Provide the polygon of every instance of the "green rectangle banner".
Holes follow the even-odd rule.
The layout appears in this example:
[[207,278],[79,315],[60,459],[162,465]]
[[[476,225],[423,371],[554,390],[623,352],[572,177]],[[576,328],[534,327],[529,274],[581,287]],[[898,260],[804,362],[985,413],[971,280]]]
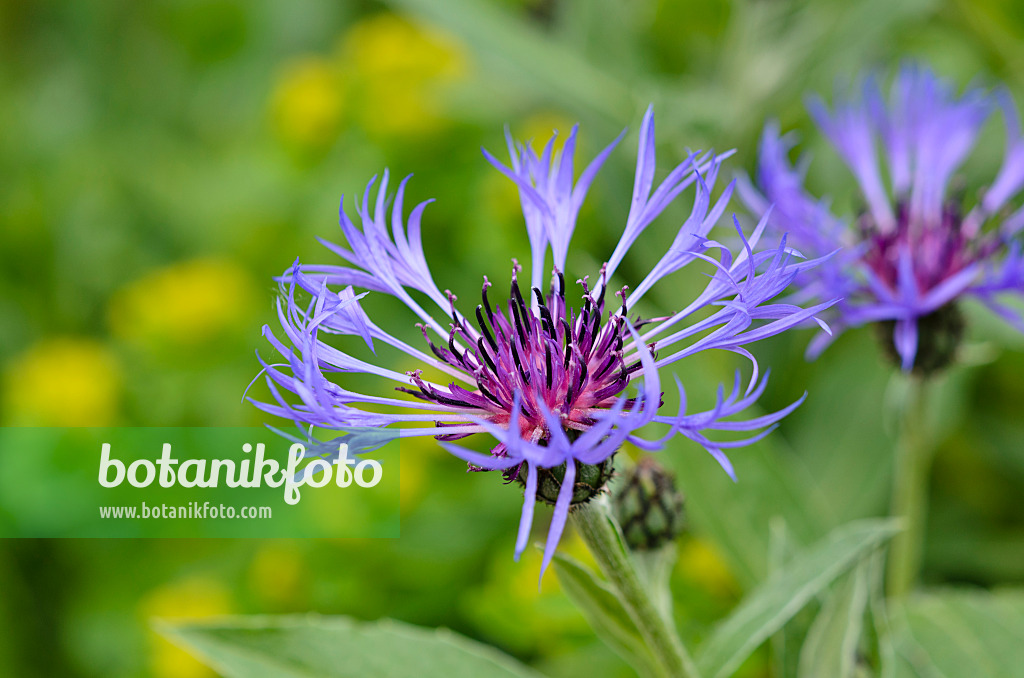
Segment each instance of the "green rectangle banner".
[[377,429],[360,429],[344,432],[331,441],[300,441],[264,428],[0,428],[0,537],[262,537],[399,537],[399,445],[394,432]]

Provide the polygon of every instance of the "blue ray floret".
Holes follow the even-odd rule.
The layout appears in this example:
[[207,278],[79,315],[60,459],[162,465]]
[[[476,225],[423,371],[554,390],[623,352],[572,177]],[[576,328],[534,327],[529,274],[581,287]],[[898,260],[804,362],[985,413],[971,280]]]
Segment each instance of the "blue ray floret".
[[[866,78],[860,98],[837,101],[831,111],[817,98],[809,102],[813,118],[855,176],[865,208],[857,217],[837,217],[827,200],[816,198],[804,187],[808,164],[805,158],[794,166],[787,157],[795,142],[791,135],[781,135],[777,123],[769,123],[763,132],[755,181],[741,178],[738,191],[753,212],[760,214],[773,204],[769,227],[789,234],[792,245],[810,257],[842,249],[835,257],[798,277],[800,300],[842,298],[827,316],[836,332],[815,337],[807,353],[814,358],[845,329],[871,323],[879,324],[902,369],[926,372],[945,366],[953,359],[963,324],[955,303],[967,295],[979,300],[1022,331],[1024,318],[998,297],[1024,293],[1024,263],[1016,236],[1024,225],[1024,208],[1010,209],[1010,204],[1024,186],[1024,141],[1017,109],[1006,93],[970,89],[959,96],[951,85],[921,66],[907,65],[897,74],[887,100],[874,78]],[[999,110],[1006,127],[1006,147],[1001,169],[974,205],[967,205],[960,191],[951,189],[953,175],[968,157],[986,120]]]
[[[734,186],[730,183],[715,201],[711,195],[724,158],[711,153],[692,153],[655,187],[654,117],[649,109],[643,120],[631,206],[620,241],[605,264],[590,277],[576,278],[575,296],[566,277],[567,257],[582,203],[597,172],[622,137],[603,150],[574,181],[575,127],[557,153],[553,137],[540,154],[508,139],[509,165],[484,152],[487,159],[518,187],[530,245],[529,289],[520,287],[521,266],[514,259],[507,300],[494,303],[491,281],[485,277],[479,304],[469,315],[459,312],[455,295],[436,286],[424,255],[421,238],[422,202],[405,217],[403,202],[408,179],[401,182],[388,209],[388,174],[370,184],[356,210],[359,226],[341,209],[339,223],[349,247],[323,241],[344,265],[292,265],[280,278],[279,331],[266,326],[263,333],[280,355],[279,363],[261,360],[273,400],[256,406],[308,428],[395,427],[401,437],[432,436],[474,470],[499,470],[526,488],[516,556],[525,548],[538,498],[555,505],[543,563],[547,566],[559,540],[583,471],[608,461],[626,441],[656,451],[677,433],[706,448],[732,476],[732,467],[721,450],[752,442],[771,430],[799,401],[777,413],[742,421],[733,419],[760,397],[766,383],[746,345],[808,321],[835,302],[829,298],[808,307],[771,301],[818,260],[806,261],[781,240],[777,247],[757,250],[768,221],[763,218],[748,237],[733,219],[742,246],[735,252],[707,236],[725,210]],[[730,395],[721,390],[714,409],[687,415],[684,388],[677,382],[681,405],[676,413],[663,413],[660,369],[707,349],[725,349],[749,358],[754,370],[745,388],[738,377]],[[662,258],[630,294],[625,286],[615,293],[617,308],[606,310],[607,288],[631,245],[669,204],[691,187],[695,193],[693,206]],[[653,285],[691,263],[711,268],[706,286],[691,302],[668,316],[645,320],[626,316]],[[400,299],[418,319],[424,348],[417,348],[376,325],[359,303],[366,294],[382,293]],[[400,373],[377,361],[365,361],[332,345],[330,335],[355,335],[373,350],[387,344],[424,367]],[[368,374],[393,383],[398,395],[373,395],[348,389],[346,373]],[[715,442],[706,436],[713,431],[763,431],[748,440]],[[476,452],[454,442],[478,434],[493,438],[489,453]],[[554,495],[544,492],[552,469],[562,469]],[[659,438],[640,437],[644,426],[661,431]],[[554,268],[545,276],[548,253]],[[411,295],[430,301],[426,308]]]

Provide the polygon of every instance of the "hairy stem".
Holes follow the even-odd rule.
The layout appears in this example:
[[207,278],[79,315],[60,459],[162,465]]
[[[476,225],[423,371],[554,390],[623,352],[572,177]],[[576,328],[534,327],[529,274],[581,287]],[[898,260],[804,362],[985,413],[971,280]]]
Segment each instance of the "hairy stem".
[[604,575],[620,596],[633,622],[642,634],[660,675],[673,678],[698,678],[698,672],[691,658],[679,639],[670,617],[662,614],[644,586],[635,564],[621,539],[619,531],[611,520],[606,499],[599,497],[577,508],[570,514],[577,531],[594,557]]

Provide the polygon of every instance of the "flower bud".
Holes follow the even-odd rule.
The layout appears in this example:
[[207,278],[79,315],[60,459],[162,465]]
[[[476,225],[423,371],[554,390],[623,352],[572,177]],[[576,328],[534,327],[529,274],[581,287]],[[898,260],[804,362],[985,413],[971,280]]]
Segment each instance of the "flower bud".
[[651,550],[656,549],[673,540],[683,529],[685,524],[684,497],[675,485],[674,478],[651,458],[643,458],[631,469],[625,473],[624,481],[614,498],[615,513],[629,547],[635,550]]

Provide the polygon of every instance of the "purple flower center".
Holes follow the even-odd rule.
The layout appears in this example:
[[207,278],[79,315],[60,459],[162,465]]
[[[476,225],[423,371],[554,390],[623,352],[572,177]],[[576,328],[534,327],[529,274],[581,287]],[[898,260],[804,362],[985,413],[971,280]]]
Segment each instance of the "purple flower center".
[[923,293],[936,287],[968,266],[988,256],[999,247],[998,239],[972,236],[965,232],[959,201],[951,200],[945,203],[940,219],[933,223],[928,223],[912,218],[907,200],[897,201],[895,228],[889,231],[881,230],[869,210],[860,216],[858,224],[862,241],[865,245],[863,261],[884,284],[894,291],[898,288],[900,259],[904,251],[909,254],[917,287]]
[[[520,427],[523,438],[542,445],[551,437],[544,411],[556,414],[567,432],[583,432],[595,423],[594,411],[611,407],[641,366],[639,361],[627,365],[623,358],[624,341],[627,337],[625,290],[616,293],[623,299],[621,310],[604,320],[606,282],[603,276],[595,297],[586,278],[576,281],[583,287],[582,306],[578,309],[567,306],[565,276],[556,269],[548,296],[534,287],[532,307],[521,292],[517,277],[520,267],[514,264],[509,298],[504,308],[492,306],[488,296],[489,281],[485,278],[482,290],[482,302],[476,309],[477,330],[467,329],[454,309],[455,296],[448,292],[452,308],[452,321],[447,348],[433,344],[424,325],[419,327],[434,354],[443,362],[474,375],[477,390],[470,390],[451,382],[444,391],[422,380],[419,370],[408,373],[419,390],[397,388],[421,399],[456,408],[507,428],[511,419],[515,391],[521,391]],[[435,436],[442,441],[468,437],[468,433]],[[491,453],[503,457],[504,445],[499,444]]]

